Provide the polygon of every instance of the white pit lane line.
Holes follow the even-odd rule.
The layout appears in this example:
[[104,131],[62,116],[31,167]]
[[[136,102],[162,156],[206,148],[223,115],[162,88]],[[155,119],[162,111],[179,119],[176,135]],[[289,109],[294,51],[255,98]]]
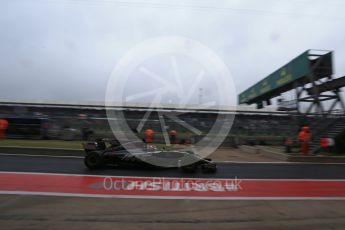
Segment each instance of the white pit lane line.
[[80,177],[94,177],[103,178],[108,177],[121,179],[122,178],[130,178],[145,179],[149,178],[152,179],[156,178],[176,180],[202,180],[206,181],[211,180],[215,180],[224,181],[237,179],[243,181],[313,181],[320,182],[324,181],[341,182],[345,182],[345,179],[302,179],[304,178],[298,179],[264,179],[250,178],[246,178],[242,179],[237,177],[231,178],[207,178],[199,177],[201,178],[183,177],[165,177],[143,176],[130,176],[108,175],[86,174],[79,174],[59,173],[55,173],[33,172],[22,172],[4,171],[0,171],[0,175],[3,174],[15,174],[24,175],[22,174],[31,175],[46,175],[59,176]]
[[105,195],[89,194],[67,193],[43,192],[33,192],[11,191],[0,191],[0,195],[9,195],[32,196],[40,196],[63,197],[86,198],[121,199],[131,199],[154,200],[190,200],[213,201],[219,201],[223,200],[236,201],[234,200],[243,201],[309,201],[307,200],[314,201],[345,201],[345,197],[201,197],[179,196],[146,196],[124,195]]
[[293,164],[310,165],[345,165],[345,163],[331,163],[313,162],[279,162],[275,161],[271,162],[254,162],[236,161],[213,161],[216,163],[223,164],[221,163],[228,164],[226,163],[233,164]]

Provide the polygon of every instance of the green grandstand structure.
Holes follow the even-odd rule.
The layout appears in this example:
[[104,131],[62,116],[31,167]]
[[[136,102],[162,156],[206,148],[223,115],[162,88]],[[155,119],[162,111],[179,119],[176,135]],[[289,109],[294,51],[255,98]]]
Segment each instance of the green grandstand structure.
[[291,123],[291,132],[297,132],[296,127],[300,127],[306,125],[310,126],[312,130],[312,152],[316,153],[320,149],[319,144],[320,138],[338,138],[343,143],[345,130],[345,107],[344,102],[341,96],[341,88],[345,87],[345,77],[333,78],[333,51],[307,50],[262,80],[250,87],[239,95],[239,104],[256,104],[258,109],[262,109],[266,105],[271,105],[271,100],[280,96],[287,92],[295,91],[295,100],[289,101],[285,101],[278,97],[278,110],[289,111],[291,116],[296,118],[294,124]]
[[[341,88],[345,86],[345,77],[334,79],[333,74],[333,51],[307,50],[300,55],[265,78],[254,85],[250,87],[239,95],[239,104],[257,104],[258,108],[262,108],[264,104],[269,105],[271,104],[271,99],[275,98],[288,91],[295,90],[296,94],[295,106],[293,109],[300,113],[302,112],[300,105],[303,103],[309,103],[309,106],[305,113],[309,113],[313,111],[319,113],[327,113],[333,110],[338,104],[344,112],[345,110],[345,106],[339,93]],[[323,105],[323,102],[332,100],[331,105],[327,110]]]

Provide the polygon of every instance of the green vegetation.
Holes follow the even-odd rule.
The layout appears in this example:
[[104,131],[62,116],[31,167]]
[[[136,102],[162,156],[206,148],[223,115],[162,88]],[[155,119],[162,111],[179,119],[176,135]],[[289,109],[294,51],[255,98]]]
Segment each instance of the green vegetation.
[[57,148],[76,149],[81,149],[82,147],[82,141],[70,141],[50,140],[31,140],[11,139],[6,139],[8,140],[4,140],[0,141],[0,147],[18,146],[19,147],[31,147],[52,148]]
[[[82,141],[73,141],[51,140],[32,140],[12,139],[8,139],[6,140],[0,141],[0,147],[26,147],[51,148],[55,148],[74,149],[82,149]],[[158,149],[175,150],[185,148],[187,147],[184,145],[175,145],[167,146],[163,144],[154,144]]]
[[[49,148],[54,148],[77,149],[82,149],[82,141],[74,141],[52,140],[34,140],[14,139],[8,139],[0,141],[0,147],[14,147],[12,146],[21,147],[28,147]],[[237,137],[244,140],[253,139],[260,141],[266,141],[271,142],[269,141],[281,142],[285,139],[281,136],[247,136],[241,135]],[[160,143],[154,143],[159,149],[174,150],[187,147],[184,145],[177,145],[167,146],[159,141],[158,140],[164,141],[164,138],[156,133],[155,138]],[[178,139],[187,138],[187,136],[178,134]],[[229,139],[234,136],[228,136]],[[227,141],[228,139],[224,140]]]

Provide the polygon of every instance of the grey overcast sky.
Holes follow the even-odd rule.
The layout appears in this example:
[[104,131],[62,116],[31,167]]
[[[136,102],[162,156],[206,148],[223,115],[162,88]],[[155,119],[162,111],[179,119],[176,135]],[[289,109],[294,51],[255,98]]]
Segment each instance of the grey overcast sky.
[[[187,1],[151,0],[28,0],[2,0],[0,10],[0,100],[48,100],[71,101],[104,101],[106,85],[109,77],[118,60],[133,46],[145,40],[159,36],[181,36],[196,40],[212,49],[219,56],[232,72],[238,94],[298,55],[308,49],[335,50],[335,76],[345,76],[345,1],[341,0],[194,0]],[[133,88],[144,86],[146,80],[133,82]]]

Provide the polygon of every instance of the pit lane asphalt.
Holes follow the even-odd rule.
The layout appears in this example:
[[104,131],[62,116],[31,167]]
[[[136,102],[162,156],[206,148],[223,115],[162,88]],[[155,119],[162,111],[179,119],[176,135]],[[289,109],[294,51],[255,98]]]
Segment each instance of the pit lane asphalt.
[[218,163],[218,172],[215,174],[205,174],[199,171],[195,173],[182,173],[177,169],[147,170],[149,169],[110,168],[94,171],[90,171],[83,165],[83,159],[64,157],[31,156],[25,155],[0,155],[0,171],[19,172],[49,173],[70,174],[100,175],[119,176],[131,176],[154,177],[173,177],[177,178],[181,177],[196,178],[227,178],[254,179],[345,179],[345,164],[331,164],[285,163]]

